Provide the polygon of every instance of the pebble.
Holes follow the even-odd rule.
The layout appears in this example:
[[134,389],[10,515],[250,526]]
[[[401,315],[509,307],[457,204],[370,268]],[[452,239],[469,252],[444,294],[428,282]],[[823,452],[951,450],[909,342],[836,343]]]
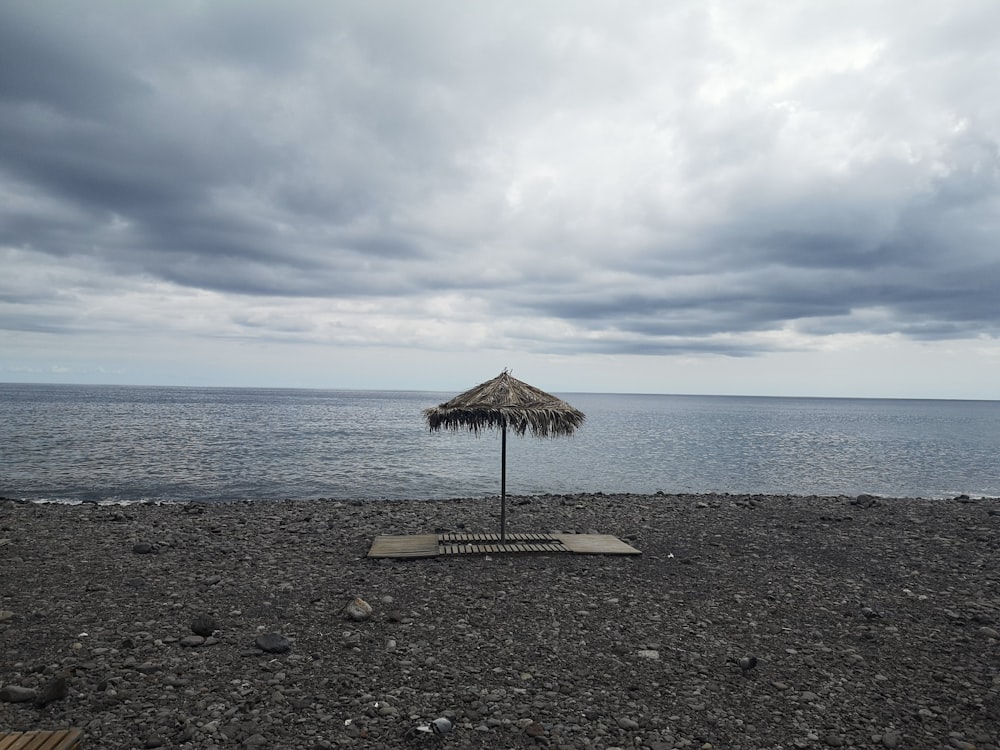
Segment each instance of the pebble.
[[255,645],[263,651],[276,654],[287,653],[291,648],[291,643],[289,639],[280,633],[272,632],[257,636],[255,640]]
[[[71,669],[71,695],[39,711],[23,704],[0,703],[0,726],[85,726],[88,747],[142,747],[153,739],[175,748],[401,748],[403,730],[445,715],[455,726],[449,738],[420,746],[664,750],[721,748],[830,747],[996,747],[995,725],[989,713],[1000,679],[983,667],[983,650],[1000,624],[996,570],[985,563],[991,544],[968,544],[992,499],[953,516],[931,502],[886,499],[864,513],[864,534],[849,519],[816,525],[819,515],[841,519],[850,499],[760,497],[752,514],[739,505],[747,496],[714,496],[695,514],[692,499],[664,497],[539,498],[511,515],[511,527],[589,529],[633,537],[644,555],[633,558],[538,555],[372,561],[364,557],[371,536],[466,523],[469,528],[491,528],[493,503],[467,500],[329,505],[315,502],[207,504],[190,515],[181,506],[129,507],[127,525],[109,525],[111,510],[0,504],[0,537],[47,540],[30,558],[4,558],[0,606],[18,615],[0,622],[4,687],[35,688]],[[356,591],[380,608],[367,624],[344,623],[341,610]],[[131,542],[144,534],[171,554],[140,560],[130,553]],[[189,626],[210,612],[225,616],[225,637],[217,638]],[[271,630],[289,642],[287,655],[263,651],[253,640]],[[760,654],[759,676],[737,666],[739,656]],[[201,648],[179,646],[188,634],[205,638]],[[866,604],[879,610],[880,619],[858,615]],[[695,561],[682,567],[667,554]]]
[[532,737],[545,737],[546,731],[543,725],[537,722],[530,722],[524,729],[526,734]]
[[44,707],[51,703],[64,699],[68,694],[68,678],[64,675],[60,675],[50,681],[39,691],[35,700],[35,705],[39,707]]
[[14,684],[9,684],[0,688],[0,701],[12,703],[21,703],[35,700],[36,696],[36,690]]
[[344,609],[344,615],[346,619],[360,622],[369,620],[373,613],[373,607],[361,598],[355,598],[348,602]]
[[218,627],[216,622],[213,617],[203,614],[194,618],[190,626],[192,633],[199,636],[208,637],[212,635]]

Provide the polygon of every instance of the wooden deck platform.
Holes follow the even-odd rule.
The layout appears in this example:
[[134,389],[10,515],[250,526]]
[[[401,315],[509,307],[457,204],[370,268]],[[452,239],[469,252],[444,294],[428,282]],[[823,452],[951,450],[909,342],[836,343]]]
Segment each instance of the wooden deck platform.
[[81,729],[70,729],[51,731],[36,731],[5,733],[0,732],[0,750],[72,750],[79,747],[83,733]]
[[367,556],[378,558],[406,558],[435,557],[440,555],[533,553],[538,554],[566,553],[616,555],[640,555],[640,551],[611,535],[587,534],[538,534],[508,533],[504,542],[500,542],[500,535],[488,533],[447,533],[403,536],[379,536],[375,538]]

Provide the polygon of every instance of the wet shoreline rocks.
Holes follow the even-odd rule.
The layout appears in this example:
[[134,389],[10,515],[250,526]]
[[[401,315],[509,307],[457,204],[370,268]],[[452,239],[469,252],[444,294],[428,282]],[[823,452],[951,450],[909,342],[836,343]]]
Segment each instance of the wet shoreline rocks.
[[[80,726],[88,747],[243,748],[395,748],[441,741],[443,747],[668,748],[1000,748],[1000,501],[993,499],[934,500],[857,497],[590,494],[515,498],[507,505],[510,532],[613,533],[644,552],[639,558],[549,554],[468,556],[410,560],[368,559],[374,535],[497,529],[497,499],[379,502],[300,501],[171,505],[41,505],[0,500],[0,727],[10,730]],[[424,740],[436,719],[450,731]]]

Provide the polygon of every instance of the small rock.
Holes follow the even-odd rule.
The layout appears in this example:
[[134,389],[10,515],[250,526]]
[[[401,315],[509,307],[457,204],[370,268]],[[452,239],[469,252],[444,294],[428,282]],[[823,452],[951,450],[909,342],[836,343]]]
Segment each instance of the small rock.
[[373,610],[370,604],[359,598],[354,598],[345,606],[344,611],[345,618],[359,622],[368,620],[372,616]]
[[195,647],[203,645],[205,642],[205,637],[198,635],[190,635],[180,639],[179,645],[183,647]]
[[141,541],[134,544],[132,548],[132,551],[137,554],[149,554],[153,552],[154,548],[152,544],[144,541]]
[[440,717],[430,722],[430,728],[434,734],[443,735],[450,733],[454,727],[452,723],[447,717]]
[[291,648],[291,643],[288,638],[279,633],[266,633],[258,636],[255,640],[255,645],[262,650],[269,653],[287,653]]
[[752,670],[756,667],[758,662],[755,656],[749,655],[751,656],[744,656],[738,660],[738,664],[742,671],[746,673]]
[[526,734],[532,737],[542,737],[547,733],[543,725],[537,722],[532,722],[526,726],[524,730]]
[[644,649],[638,651],[638,657],[653,660],[657,660],[660,658],[659,651],[654,649]]
[[626,717],[622,717],[617,720],[617,723],[619,727],[627,731],[633,731],[639,729],[639,724],[635,721]]
[[39,692],[35,700],[35,705],[39,707],[43,707],[51,703],[65,698],[68,694],[68,681],[66,675],[60,675],[46,684]]
[[827,746],[834,747],[841,747],[844,745],[845,741],[843,737],[839,735],[835,734],[829,734],[824,737],[824,742]]
[[36,698],[36,690],[16,685],[5,685],[0,691],[0,701],[14,703],[18,703],[32,701]]
[[145,740],[144,747],[148,749],[157,748],[164,746],[164,738],[155,735],[149,737]]
[[897,748],[899,744],[899,735],[893,732],[888,732],[882,735],[881,742],[884,747],[892,749],[893,748]]
[[993,628],[988,626],[983,626],[978,629],[978,633],[988,638],[996,639],[1000,639],[1000,632]]
[[11,619],[14,617],[14,612],[9,610],[0,609],[0,623]]
[[217,628],[217,623],[211,616],[202,614],[195,618],[192,622],[190,628],[195,635],[207,637],[211,636]]

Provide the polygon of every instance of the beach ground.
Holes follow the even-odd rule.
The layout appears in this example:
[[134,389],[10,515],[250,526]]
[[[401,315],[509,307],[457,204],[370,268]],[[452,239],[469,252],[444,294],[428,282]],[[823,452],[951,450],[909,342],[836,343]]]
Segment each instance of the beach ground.
[[[639,557],[552,554],[467,556],[404,560],[366,558],[375,535],[497,530],[498,499],[346,502],[329,500],[173,505],[44,505],[0,500],[0,730],[83,727],[86,748],[385,748],[414,747],[695,748],[1000,748],[1000,501],[728,495],[587,495],[509,498],[508,531],[611,533],[643,551]],[[357,596],[372,606],[369,620],[347,620],[344,607]],[[452,731],[437,738],[415,730],[442,716]]]

